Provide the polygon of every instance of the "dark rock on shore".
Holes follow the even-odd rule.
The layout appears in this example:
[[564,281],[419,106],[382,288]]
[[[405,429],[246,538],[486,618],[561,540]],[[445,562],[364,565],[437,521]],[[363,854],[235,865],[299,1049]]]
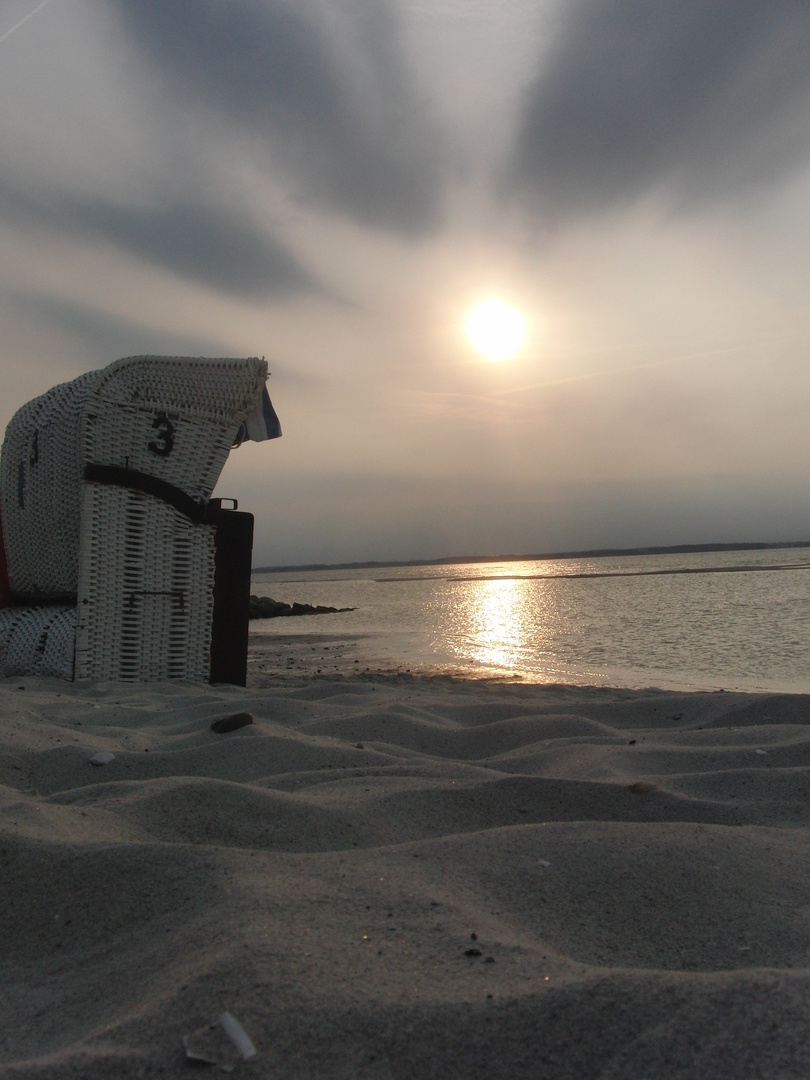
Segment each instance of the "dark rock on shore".
[[251,595],[250,599],[249,614],[250,619],[334,613],[351,611],[355,608],[338,608],[326,606],[294,603],[292,605],[274,600],[270,597]]

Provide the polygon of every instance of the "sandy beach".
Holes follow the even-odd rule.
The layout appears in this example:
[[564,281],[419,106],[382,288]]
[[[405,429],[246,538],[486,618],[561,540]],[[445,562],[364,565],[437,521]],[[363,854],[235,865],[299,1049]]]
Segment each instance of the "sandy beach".
[[[215,1062],[202,1075],[361,1078],[797,1078],[810,1076],[809,697],[532,686],[364,670],[361,642],[317,634],[252,642],[248,687],[81,685],[21,678],[3,680],[0,773],[1,1005],[0,1076],[36,1079],[197,1076],[187,1053]],[[237,1020],[256,1052],[246,1058],[218,1020],[225,1012]],[[211,731],[212,722],[246,711],[254,722],[226,733]]]

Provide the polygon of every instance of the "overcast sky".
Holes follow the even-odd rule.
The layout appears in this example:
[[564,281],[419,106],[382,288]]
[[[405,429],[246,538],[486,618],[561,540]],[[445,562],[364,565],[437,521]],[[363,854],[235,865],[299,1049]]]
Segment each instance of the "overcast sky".
[[[691,542],[810,539],[810,3],[801,0],[106,0],[3,0],[0,4],[0,343],[3,364],[2,425],[28,398],[126,354],[267,356],[283,439],[233,451],[217,491],[256,514],[256,565],[512,553]],[[528,319],[525,345],[512,359],[490,362],[473,351],[462,329],[471,307],[489,296],[514,304]]]

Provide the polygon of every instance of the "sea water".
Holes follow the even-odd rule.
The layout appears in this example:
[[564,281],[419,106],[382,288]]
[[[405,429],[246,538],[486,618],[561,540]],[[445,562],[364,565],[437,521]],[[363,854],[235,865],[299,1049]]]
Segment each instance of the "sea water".
[[500,676],[538,682],[691,689],[810,692],[810,548],[582,558],[254,574],[252,591],[282,601],[355,608],[350,612],[251,623],[254,634],[336,634],[359,637],[361,654],[372,665],[451,673],[473,677]]

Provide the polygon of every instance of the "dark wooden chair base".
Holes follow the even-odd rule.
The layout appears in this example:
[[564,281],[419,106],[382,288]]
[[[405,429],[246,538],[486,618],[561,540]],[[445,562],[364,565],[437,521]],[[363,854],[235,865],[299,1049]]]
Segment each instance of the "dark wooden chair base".
[[216,526],[214,601],[211,651],[210,682],[246,686],[252,551],[254,520],[253,514],[229,510],[214,505],[209,510],[209,518]]

